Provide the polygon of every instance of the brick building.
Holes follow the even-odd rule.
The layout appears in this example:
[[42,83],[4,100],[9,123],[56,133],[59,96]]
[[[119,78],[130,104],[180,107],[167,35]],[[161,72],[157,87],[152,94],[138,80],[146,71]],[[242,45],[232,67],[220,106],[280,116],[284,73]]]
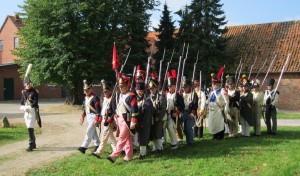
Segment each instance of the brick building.
[[[19,67],[18,65],[14,63],[14,60],[21,59],[11,53],[15,48],[19,47],[19,40],[20,36],[17,35],[17,31],[23,26],[21,17],[17,16],[7,16],[3,24],[0,29],[0,101],[7,100],[19,100],[21,96],[21,91],[23,88],[23,80],[20,79],[20,75],[18,71]],[[39,97],[45,99],[58,98],[62,98],[63,94],[62,87],[54,86],[56,87],[44,85],[46,86],[39,86],[36,88],[40,91]]]
[[[273,65],[270,70],[268,77],[272,77],[276,80],[275,87],[281,71],[288,55],[291,54],[290,60],[283,75],[282,80],[278,88],[280,94],[279,109],[288,110],[299,111],[300,107],[300,100],[298,93],[300,89],[300,21],[289,21],[283,22],[238,26],[228,26],[228,32],[224,35],[229,38],[227,48],[234,57],[235,65],[230,67],[234,69],[229,71],[234,74],[242,57],[243,59],[243,66],[242,73],[248,74],[257,56],[256,64],[253,67],[250,80],[254,78],[266,59],[267,61],[260,74],[258,78],[262,81],[269,67],[273,58],[277,55]],[[265,89],[266,85],[264,85],[263,90]]]

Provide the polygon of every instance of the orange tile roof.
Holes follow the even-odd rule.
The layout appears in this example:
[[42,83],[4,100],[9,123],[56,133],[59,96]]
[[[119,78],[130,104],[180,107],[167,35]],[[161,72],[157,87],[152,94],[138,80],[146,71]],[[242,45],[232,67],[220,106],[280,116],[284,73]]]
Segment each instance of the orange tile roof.
[[244,61],[243,62],[244,66],[242,72],[249,72],[251,66],[254,62],[254,61],[257,56],[257,60],[252,72],[256,73],[263,64],[266,58],[268,60],[265,66],[261,71],[261,73],[266,73],[271,62],[276,53],[277,57],[270,71],[275,73],[280,72],[289,53],[292,54],[288,65],[285,72],[300,72],[300,21],[288,21],[286,22],[282,22],[261,24],[251,25],[235,26],[231,26],[227,27],[228,31],[224,36],[229,38],[226,48],[231,51],[234,56],[235,61],[236,61],[233,68],[236,69],[238,66],[241,57]]

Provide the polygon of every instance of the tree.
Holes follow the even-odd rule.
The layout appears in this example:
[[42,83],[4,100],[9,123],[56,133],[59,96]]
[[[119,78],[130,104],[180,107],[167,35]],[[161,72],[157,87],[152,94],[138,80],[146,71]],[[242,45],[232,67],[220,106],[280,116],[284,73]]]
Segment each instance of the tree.
[[166,3],[164,5],[164,9],[161,16],[160,23],[158,26],[158,28],[154,28],[155,31],[159,33],[157,36],[158,40],[156,41],[155,42],[155,46],[157,47],[157,51],[154,55],[154,58],[158,61],[162,59],[163,55],[164,49],[166,49],[165,58],[170,58],[174,47],[174,34],[175,30],[174,21],[172,21],[172,17],[170,15],[171,12],[168,9],[168,7]]
[[80,104],[82,99],[82,79],[90,79],[95,82],[99,82],[103,78],[113,79],[114,75],[111,69],[111,61],[113,42],[116,42],[119,49],[119,54],[120,58],[124,58],[127,53],[127,48],[132,47],[131,56],[133,60],[140,59],[145,56],[147,26],[149,22],[149,15],[147,11],[152,10],[156,3],[152,0],[125,0],[121,1],[113,0],[102,1],[96,0],[26,0],[23,9],[27,18],[23,20],[25,25],[19,32],[24,37],[19,41],[23,47],[19,48],[16,54],[23,59],[16,62],[20,65],[20,73],[23,74],[28,63],[33,63],[33,70],[31,76],[33,81],[36,85],[51,83],[64,86],[68,91],[67,103],[74,104]]
[[[189,58],[193,58],[188,60],[187,67],[191,68],[195,61],[197,52],[199,49],[199,60],[198,65],[202,71],[204,79],[208,79],[210,72],[219,70],[220,66],[228,62],[223,58],[226,58],[225,45],[225,39],[222,38],[222,34],[226,32],[226,28],[223,28],[226,23],[225,18],[224,12],[221,8],[220,0],[193,0],[190,6],[187,7],[184,12],[181,10],[176,13],[181,16],[182,20],[180,22],[180,29],[178,35],[178,43],[188,42],[190,46]],[[186,74],[191,75],[191,71]]]

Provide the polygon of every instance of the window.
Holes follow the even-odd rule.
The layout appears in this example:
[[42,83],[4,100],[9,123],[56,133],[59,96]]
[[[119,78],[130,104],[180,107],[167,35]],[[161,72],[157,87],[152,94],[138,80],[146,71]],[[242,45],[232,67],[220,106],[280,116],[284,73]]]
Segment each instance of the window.
[[0,51],[4,50],[3,49],[3,40],[0,40]]
[[14,40],[14,48],[18,48],[19,46],[19,44],[18,37],[15,37]]

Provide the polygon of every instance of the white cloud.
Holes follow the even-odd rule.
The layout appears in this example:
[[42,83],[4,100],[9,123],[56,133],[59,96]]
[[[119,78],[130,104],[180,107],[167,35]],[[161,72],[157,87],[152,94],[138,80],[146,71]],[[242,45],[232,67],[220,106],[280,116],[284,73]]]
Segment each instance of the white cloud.
[[[164,4],[166,2],[169,9],[169,11],[171,11],[172,20],[174,21],[178,21],[179,20],[179,16],[173,13],[179,10],[184,6],[187,4],[188,5],[190,4],[191,0],[160,0],[161,5],[158,7],[157,8],[161,10],[159,11],[154,11],[150,19],[152,24],[149,30],[152,30],[152,27],[158,27],[159,21],[161,17]],[[178,23],[175,22],[175,26],[178,26]]]
[[294,17],[287,17],[283,20],[288,21],[300,20],[300,16],[296,16]]

